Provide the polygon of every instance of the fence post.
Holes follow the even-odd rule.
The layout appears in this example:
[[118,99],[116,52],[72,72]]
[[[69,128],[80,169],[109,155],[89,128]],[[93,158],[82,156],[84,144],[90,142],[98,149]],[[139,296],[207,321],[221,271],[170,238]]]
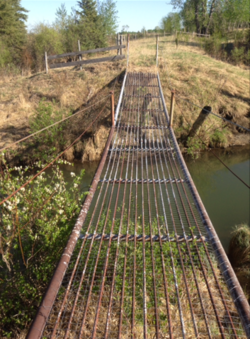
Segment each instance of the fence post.
[[[81,51],[80,40],[78,40],[78,50]],[[79,56],[79,61],[83,60],[82,59],[82,57],[80,54]],[[80,70],[82,70],[82,64],[80,67]]]
[[110,91],[111,97],[110,96],[111,100],[111,114],[112,126],[115,126],[115,122],[114,111],[115,111],[114,106],[114,91]]
[[48,74],[48,65],[47,52],[45,52],[45,62],[46,74]]
[[[122,45],[123,41],[123,35],[120,35],[120,45]],[[123,54],[122,49],[121,47],[120,51],[120,55],[122,55]]]
[[128,34],[127,37],[127,68],[128,70],[129,60],[129,46],[130,38],[130,34]]
[[194,137],[198,130],[202,125],[207,118],[208,118],[209,114],[212,110],[213,109],[209,106],[205,106],[200,113],[200,114],[194,123],[187,137]]
[[158,65],[158,34],[156,37],[156,68]]
[[171,93],[171,99],[170,110],[170,114],[169,127],[172,127],[173,125],[174,108],[175,100],[175,90],[172,90]]
[[[120,43],[119,37],[119,33],[117,33],[117,46],[119,46],[119,41]],[[118,48],[117,50],[117,55],[121,54],[120,53],[120,51]]]

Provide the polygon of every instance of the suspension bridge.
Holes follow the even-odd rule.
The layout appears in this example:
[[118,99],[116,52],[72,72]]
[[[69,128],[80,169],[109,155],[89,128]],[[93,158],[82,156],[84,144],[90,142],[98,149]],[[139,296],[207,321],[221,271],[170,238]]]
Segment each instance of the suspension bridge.
[[32,338],[195,338],[250,338],[250,308],[204,207],[184,161],[171,126],[162,91],[159,75],[148,73],[126,73],[117,106],[114,126],[112,126],[102,158],[75,226],[27,337]]

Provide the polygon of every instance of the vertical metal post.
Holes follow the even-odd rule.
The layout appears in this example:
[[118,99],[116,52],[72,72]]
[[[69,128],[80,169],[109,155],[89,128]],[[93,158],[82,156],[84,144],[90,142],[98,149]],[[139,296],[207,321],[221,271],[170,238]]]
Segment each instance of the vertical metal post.
[[[80,40],[78,40],[78,50],[81,51]],[[79,61],[83,60],[82,59],[81,55],[79,55]],[[82,70],[82,64],[80,67],[80,70]]]
[[170,116],[169,127],[172,127],[173,125],[174,108],[175,100],[175,90],[174,90],[172,91],[171,92],[171,99],[170,112]]
[[46,74],[48,74],[48,65],[47,52],[45,52],[45,62]]
[[111,99],[111,114],[112,126],[115,126],[115,121],[114,110],[115,112],[114,103],[114,91],[110,91]]

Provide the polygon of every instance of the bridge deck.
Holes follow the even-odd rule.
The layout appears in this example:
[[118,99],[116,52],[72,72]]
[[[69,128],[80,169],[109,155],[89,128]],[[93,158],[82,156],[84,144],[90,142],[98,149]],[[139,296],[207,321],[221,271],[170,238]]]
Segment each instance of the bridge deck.
[[[48,318],[42,337],[47,338],[224,338],[242,338],[246,336],[240,321],[240,313],[244,323],[244,313],[236,303],[237,309],[228,291],[235,283],[217,237],[195,190],[190,176],[184,163],[172,130],[168,128],[168,118],[158,76],[154,74],[128,73],[125,78],[116,114],[116,125],[98,185],[59,291]],[[237,296],[242,300],[243,296]]]

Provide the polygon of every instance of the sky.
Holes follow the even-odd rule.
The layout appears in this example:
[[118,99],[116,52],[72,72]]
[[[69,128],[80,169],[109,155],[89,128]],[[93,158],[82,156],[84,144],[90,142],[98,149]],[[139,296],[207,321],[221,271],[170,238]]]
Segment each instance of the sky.
[[[150,1],[141,0],[133,1],[134,0],[126,1],[117,0],[118,19],[119,31],[120,31],[123,25],[128,25],[130,31],[140,31],[144,27],[147,29],[153,29],[160,24],[161,18],[165,16],[170,12],[173,11],[173,7],[167,4],[168,0]],[[58,7],[60,7],[61,3],[65,3],[68,13],[70,13],[72,7],[76,7],[77,0],[21,0],[21,5],[29,11],[27,25],[28,29],[31,30],[38,23],[52,23],[55,19],[55,14]]]

